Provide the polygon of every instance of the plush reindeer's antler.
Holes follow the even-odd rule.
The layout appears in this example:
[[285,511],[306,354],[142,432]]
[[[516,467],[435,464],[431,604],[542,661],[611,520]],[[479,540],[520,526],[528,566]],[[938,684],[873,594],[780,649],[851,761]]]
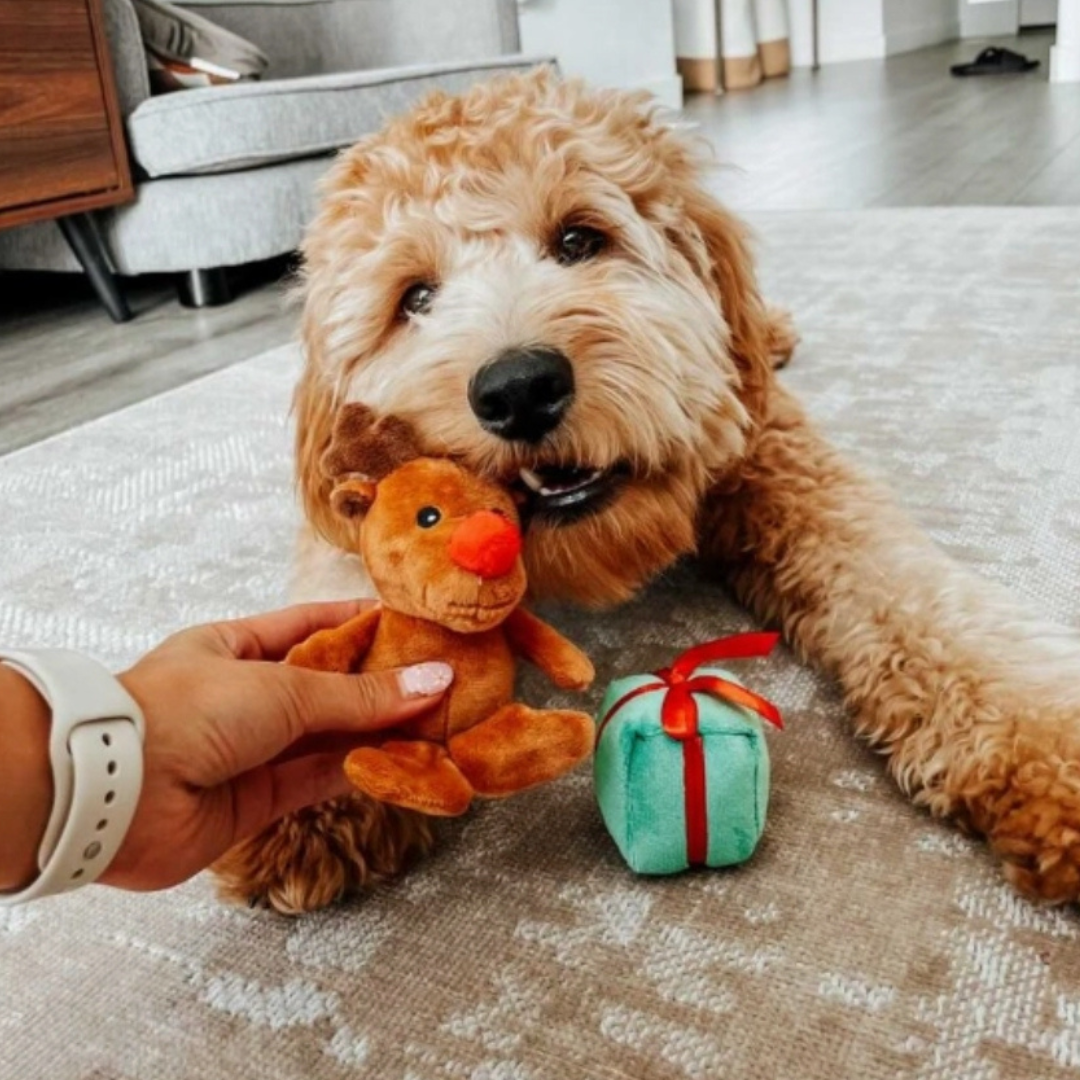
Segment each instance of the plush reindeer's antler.
[[410,423],[395,416],[379,417],[369,406],[359,403],[347,403],[340,408],[335,424],[330,445],[323,455],[321,464],[324,472],[329,478],[336,480],[351,476],[377,482],[405,463],[420,456],[420,447]]

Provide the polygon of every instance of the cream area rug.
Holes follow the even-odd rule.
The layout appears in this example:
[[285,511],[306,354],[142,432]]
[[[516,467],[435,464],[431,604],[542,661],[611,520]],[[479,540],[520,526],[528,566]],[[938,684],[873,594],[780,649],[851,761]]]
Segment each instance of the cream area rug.
[[[624,867],[598,816],[588,770],[447,827],[440,852],[413,874],[361,900],[297,921],[220,904],[205,877],[165,894],[135,897],[99,887],[0,915],[0,1076],[12,1080],[300,1080],[360,1077],[382,1080],[841,1080],[1045,1080],[1080,1076],[1080,920],[1073,910],[1039,910],[1009,892],[983,847],[910,807],[889,782],[879,758],[851,738],[834,688],[783,652],[744,670],[748,680],[782,707],[788,730],[770,734],[774,792],[763,846],[745,867],[658,880],[637,878]],[[892,484],[900,500],[957,559],[1031,597],[1062,622],[1080,624],[1080,210],[950,210],[771,215],[756,218],[768,297],[792,307],[805,340],[785,378],[834,438]],[[76,647],[123,666],[172,629],[196,621],[257,611],[283,602],[293,527],[287,412],[298,356],[285,348],[0,460],[0,639]],[[685,646],[752,625],[721,591],[680,568],[624,609],[601,616],[551,613],[595,657],[601,676],[592,702],[614,674],[655,668]],[[523,693],[538,704],[550,696],[542,680],[528,675]]]

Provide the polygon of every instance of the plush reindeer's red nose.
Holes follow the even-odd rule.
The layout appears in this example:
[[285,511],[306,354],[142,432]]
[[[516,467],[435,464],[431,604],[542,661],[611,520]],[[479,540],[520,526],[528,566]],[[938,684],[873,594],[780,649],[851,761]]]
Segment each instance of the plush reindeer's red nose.
[[497,578],[508,574],[513,568],[522,548],[521,534],[516,526],[500,514],[487,510],[474,513],[459,524],[452,535],[449,544],[449,556],[456,565],[485,579]]

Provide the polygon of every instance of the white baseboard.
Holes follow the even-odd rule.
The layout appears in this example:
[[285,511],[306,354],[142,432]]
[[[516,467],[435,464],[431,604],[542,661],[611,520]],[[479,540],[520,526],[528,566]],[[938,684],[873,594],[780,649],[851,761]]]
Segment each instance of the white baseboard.
[[903,31],[886,34],[886,55],[894,55],[933,45],[960,39],[960,23],[958,19],[944,23],[936,22],[927,23]]
[[664,107],[674,110],[680,110],[683,105],[683,82],[681,76],[677,74],[654,79],[645,80],[634,85],[633,89],[643,89],[652,93]]
[[961,36],[965,38],[972,37],[1010,36],[1017,33],[1019,25],[1019,15],[1018,0],[995,0],[995,2],[966,2],[962,2],[960,14]]

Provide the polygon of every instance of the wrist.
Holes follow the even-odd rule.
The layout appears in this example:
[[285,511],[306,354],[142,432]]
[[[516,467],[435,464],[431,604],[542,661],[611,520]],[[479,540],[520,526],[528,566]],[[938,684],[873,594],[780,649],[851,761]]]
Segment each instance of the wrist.
[[[21,883],[0,893],[0,908],[70,891],[95,881],[106,870],[123,841],[137,806],[143,777],[143,718],[141,709],[111,673],[94,660],[70,649],[44,648],[27,650],[0,650],[0,662],[26,680],[47,705],[47,721],[38,725],[48,731],[47,757],[53,783],[40,773],[32,717],[42,717],[39,705],[27,705],[24,691],[14,690],[19,707],[10,706],[17,737],[10,739],[20,752],[5,772],[5,780],[14,774],[15,795],[2,794],[11,803],[15,828],[8,840],[13,846],[12,865],[4,875]],[[42,798],[50,804],[43,836],[35,838],[28,818],[39,812]],[[29,861],[21,837],[37,842],[37,872],[28,882],[23,880]],[[17,685],[4,676],[8,689]]]
[[51,712],[48,705],[31,683],[15,670],[0,662],[0,738],[3,742],[4,753],[0,755],[0,821],[7,825],[0,830],[0,891],[22,888],[36,877],[38,872],[37,854],[48,822],[54,795],[49,746]]

